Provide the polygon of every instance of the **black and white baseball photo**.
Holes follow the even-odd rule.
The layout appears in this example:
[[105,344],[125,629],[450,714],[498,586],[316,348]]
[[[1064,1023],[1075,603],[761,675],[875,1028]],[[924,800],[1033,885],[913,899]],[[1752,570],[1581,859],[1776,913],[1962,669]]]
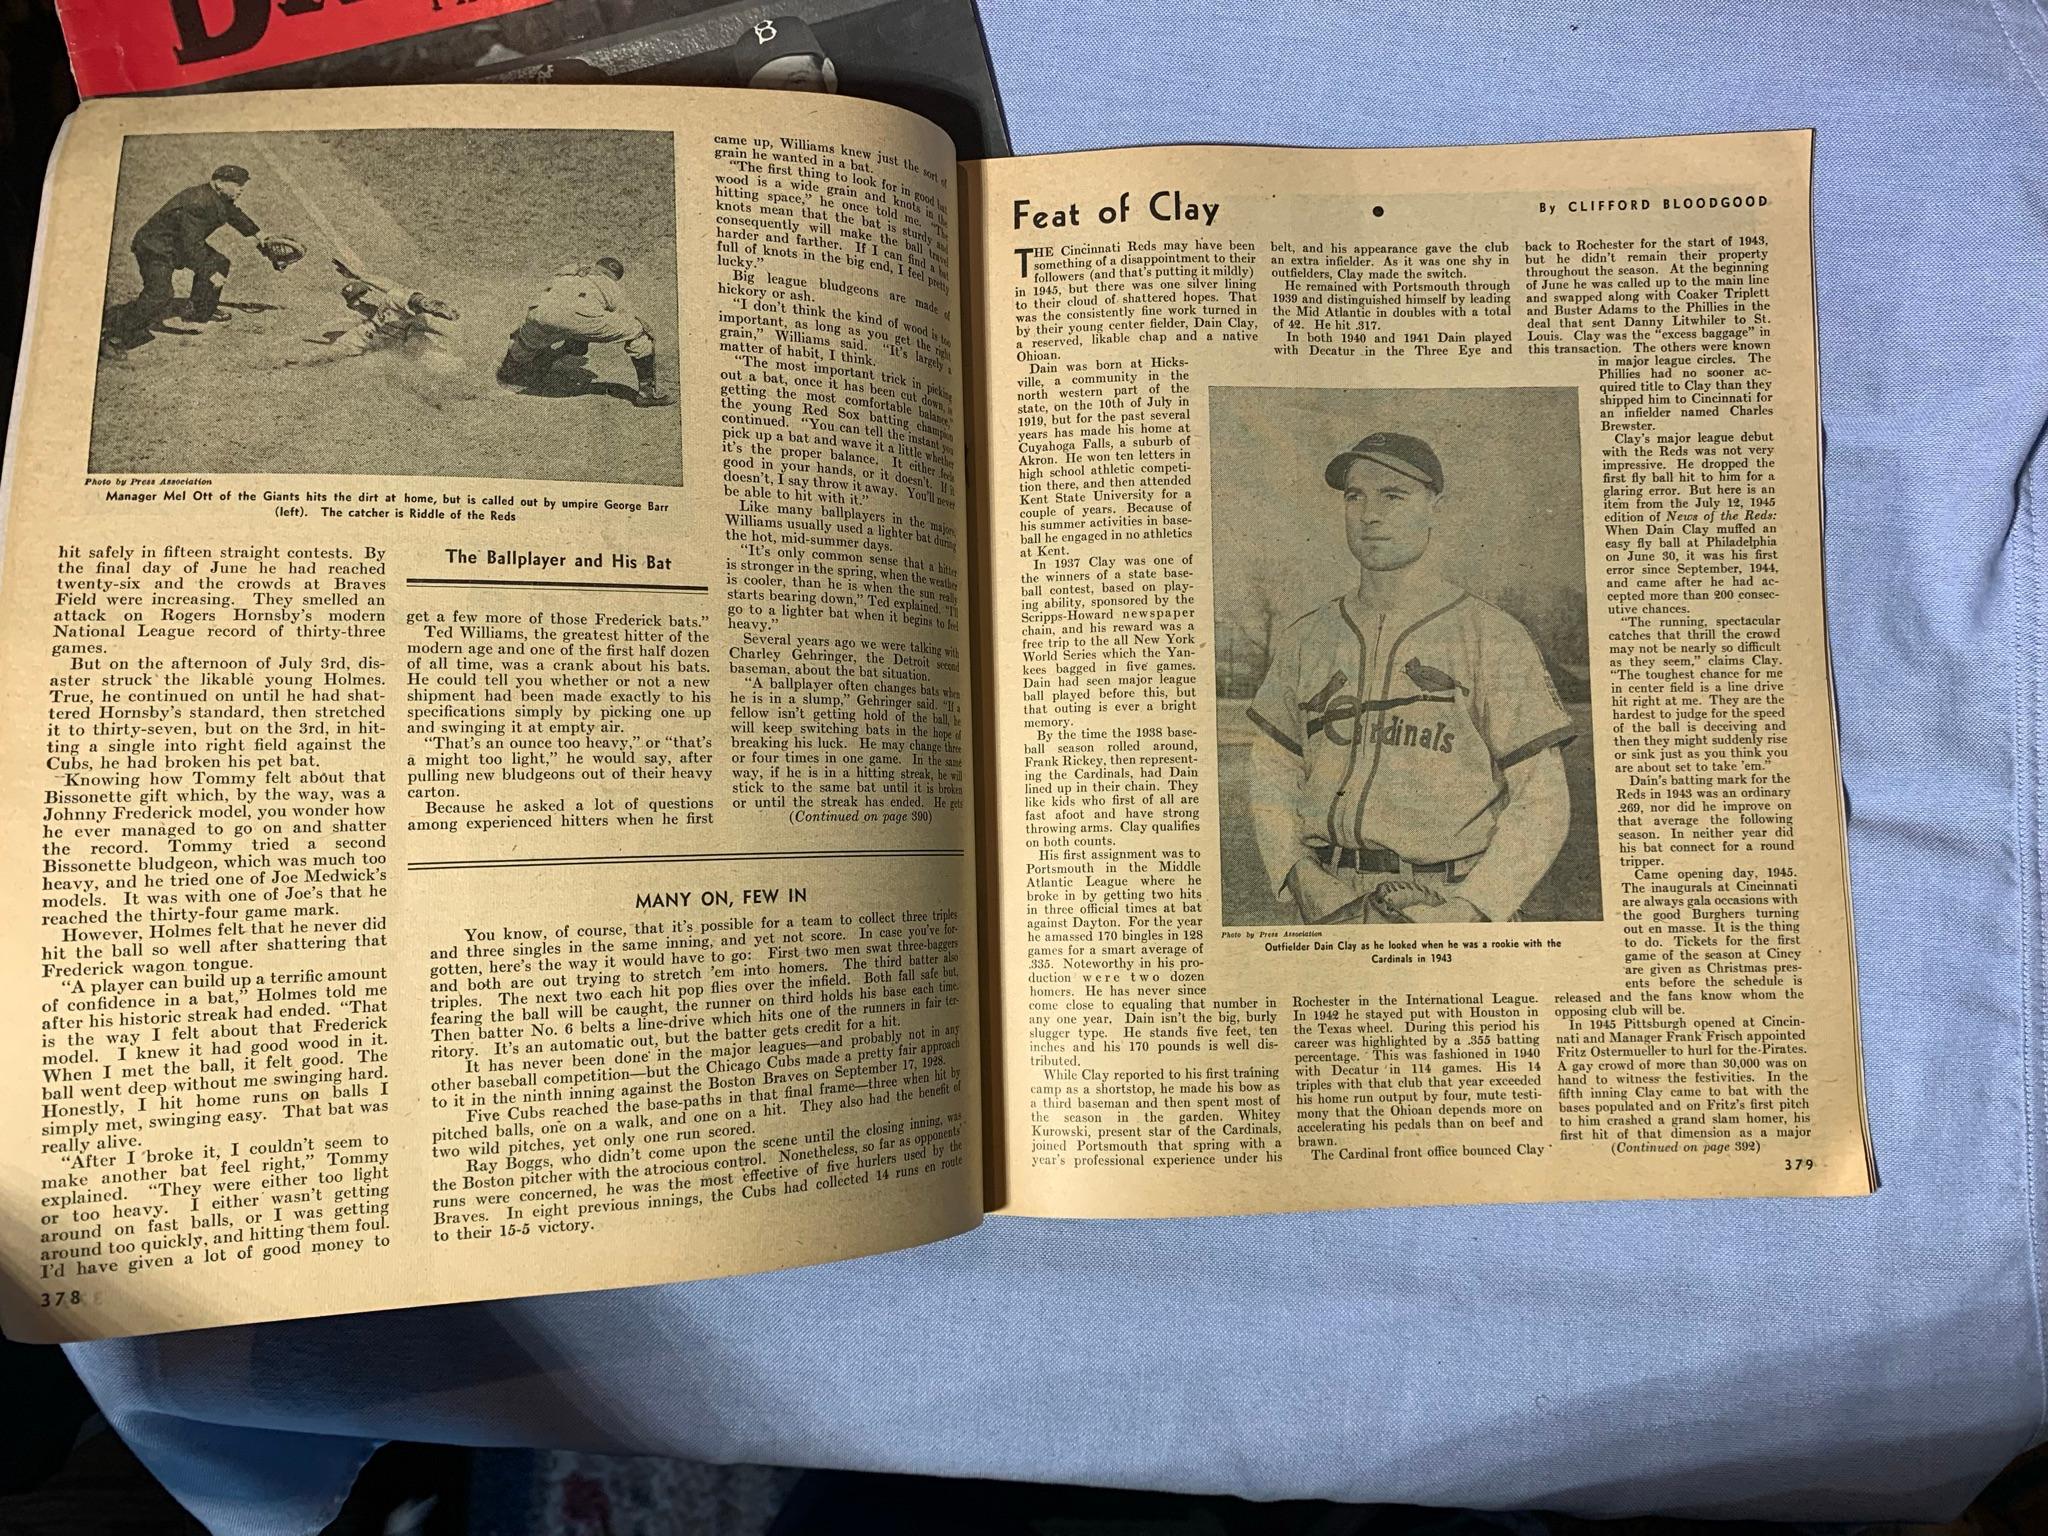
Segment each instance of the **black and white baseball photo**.
[[659,131],[442,129],[134,136],[123,141],[98,350],[89,467],[95,473],[361,473],[679,485],[682,421],[675,402],[679,337],[674,139]]
[[1594,770],[1578,392],[1563,388],[1339,389],[1216,387],[1209,396],[1223,922],[1228,926],[1600,920],[1602,907]]

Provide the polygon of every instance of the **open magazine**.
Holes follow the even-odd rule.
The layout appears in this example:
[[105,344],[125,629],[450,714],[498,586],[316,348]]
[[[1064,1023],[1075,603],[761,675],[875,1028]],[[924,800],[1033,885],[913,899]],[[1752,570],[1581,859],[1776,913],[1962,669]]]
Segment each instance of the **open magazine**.
[[984,1215],[1185,1216],[1444,1202],[1864,1193],[1870,1190],[1822,585],[1806,133],[1406,151],[1166,148],[963,164],[931,124],[876,103],[774,92],[560,88],[543,92],[402,89],[88,103],[53,165],[9,475],[4,599],[4,965],[17,1010],[0,1109],[0,1306],[15,1338],[74,1338],[707,1276],[897,1249],[971,1229]]

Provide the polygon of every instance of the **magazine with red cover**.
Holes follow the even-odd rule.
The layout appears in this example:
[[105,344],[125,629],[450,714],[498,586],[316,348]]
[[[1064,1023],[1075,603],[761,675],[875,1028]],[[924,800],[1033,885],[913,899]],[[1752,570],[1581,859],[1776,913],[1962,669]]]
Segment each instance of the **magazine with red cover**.
[[57,0],[81,96],[154,92],[479,81],[513,83],[594,82],[748,85],[841,91],[904,106],[946,127],[964,159],[1009,154],[1008,139],[979,21],[971,0],[754,0],[720,4],[697,0]]
[[392,41],[435,30],[473,24],[513,11],[540,8],[548,0],[57,0],[81,96],[166,91]]

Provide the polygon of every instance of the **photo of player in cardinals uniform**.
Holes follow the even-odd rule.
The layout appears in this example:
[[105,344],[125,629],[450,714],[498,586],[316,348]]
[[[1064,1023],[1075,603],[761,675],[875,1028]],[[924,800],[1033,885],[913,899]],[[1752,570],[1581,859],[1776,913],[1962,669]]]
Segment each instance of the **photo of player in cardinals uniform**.
[[1270,889],[1307,923],[1504,921],[1513,919],[1559,853],[1570,825],[1570,797],[1559,751],[1576,733],[1537,647],[1519,621],[1444,576],[1434,552],[1445,473],[1431,445],[1417,437],[1384,431],[1368,434],[1329,460],[1323,480],[1341,499],[1346,541],[1359,568],[1355,588],[1285,625],[1276,635],[1265,677],[1244,715],[1256,730],[1251,749],[1251,814]]

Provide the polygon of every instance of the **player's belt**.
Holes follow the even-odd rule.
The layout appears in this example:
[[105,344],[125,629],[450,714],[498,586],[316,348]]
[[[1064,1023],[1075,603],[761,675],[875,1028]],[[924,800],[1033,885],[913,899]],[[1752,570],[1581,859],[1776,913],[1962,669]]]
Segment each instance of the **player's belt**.
[[1368,873],[1417,874],[1455,878],[1466,872],[1473,862],[1470,858],[1432,863],[1420,863],[1404,860],[1392,851],[1384,848],[1360,848],[1321,846],[1313,851],[1325,867],[1337,870],[1356,870]]

